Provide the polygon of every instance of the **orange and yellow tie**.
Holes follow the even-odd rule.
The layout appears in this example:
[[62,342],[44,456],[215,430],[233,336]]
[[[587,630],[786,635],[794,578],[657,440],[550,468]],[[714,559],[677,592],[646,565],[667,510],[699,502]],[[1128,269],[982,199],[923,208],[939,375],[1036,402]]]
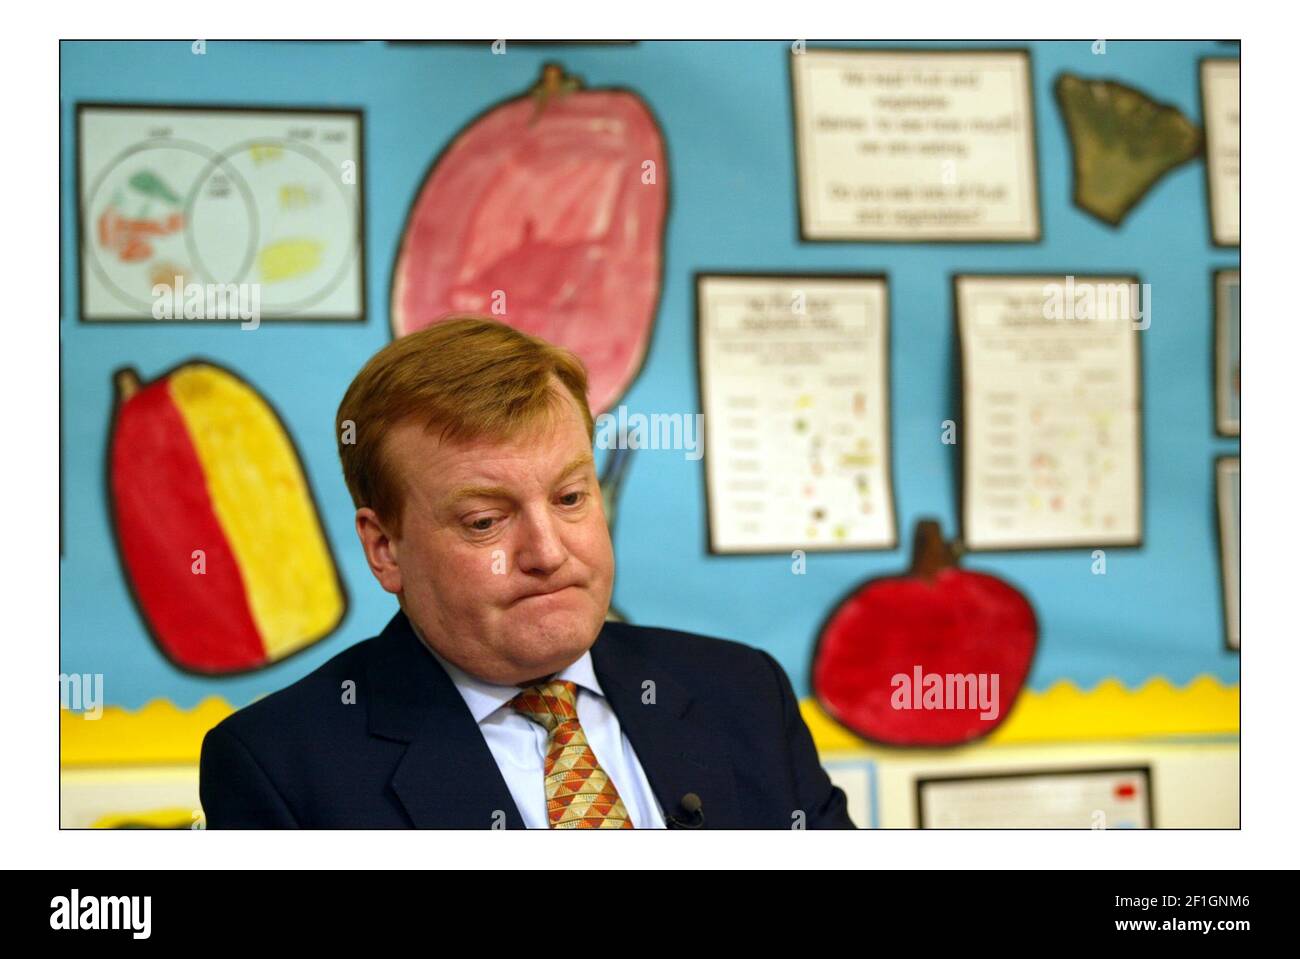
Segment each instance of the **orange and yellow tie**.
[[576,706],[576,683],[564,680],[553,681],[529,687],[509,702],[511,707],[547,730],[549,738],[544,770],[544,779],[549,828],[582,829],[631,829],[633,824],[615,786],[598,762],[579,721]]

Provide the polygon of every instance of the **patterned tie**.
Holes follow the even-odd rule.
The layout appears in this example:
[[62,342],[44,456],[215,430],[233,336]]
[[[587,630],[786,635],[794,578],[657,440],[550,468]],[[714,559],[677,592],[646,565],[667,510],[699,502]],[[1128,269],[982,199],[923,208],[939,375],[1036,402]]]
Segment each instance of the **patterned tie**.
[[632,829],[633,823],[613,783],[599,764],[579,721],[576,706],[576,684],[570,681],[553,680],[526,689],[509,702],[511,707],[547,730],[549,737],[544,770],[544,782],[550,828],[579,829]]

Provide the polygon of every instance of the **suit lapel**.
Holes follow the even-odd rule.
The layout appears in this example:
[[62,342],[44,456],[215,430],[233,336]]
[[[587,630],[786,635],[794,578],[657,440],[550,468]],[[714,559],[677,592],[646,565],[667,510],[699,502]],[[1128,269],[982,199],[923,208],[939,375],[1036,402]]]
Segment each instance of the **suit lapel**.
[[701,798],[704,828],[726,827],[733,819],[736,806],[736,784],[726,749],[688,690],[658,665],[639,655],[619,632],[636,627],[607,623],[591,650],[594,670],[607,698],[631,744],[666,817],[691,818],[680,808],[680,800],[690,792]]
[[417,828],[487,829],[504,818],[505,828],[524,828],[523,821],[480,729],[451,679],[417,637],[404,614],[399,612],[384,630],[368,668],[371,697],[368,716],[369,733],[408,745],[390,784]]
[[[479,727],[450,677],[417,637],[404,614],[399,612],[383,631],[368,666],[368,726],[370,734],[408,745],[391,779],[392,788],[417,828],[485,829],[504,818],[505,828],[524,829],[523,820]],[[725,828],[736,823],[736,784],[725,746],[690,692],[662,667],[641,656],[619,631],[636,628],[624,624],[606,624],[591,651],[595,673],[666,817],[689,818],[679,803],[688,792],[701,797],[705,828]]]

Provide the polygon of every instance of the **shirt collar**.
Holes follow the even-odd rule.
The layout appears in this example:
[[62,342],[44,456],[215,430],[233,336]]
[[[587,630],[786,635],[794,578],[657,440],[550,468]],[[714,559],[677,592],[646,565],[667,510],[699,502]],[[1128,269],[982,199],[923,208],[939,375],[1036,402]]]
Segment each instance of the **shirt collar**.
[[[469,674],[437,653],[417,632],[421,643],[444,669],[462,695],[476,723],[481,723],[522,691],[518,686],[489,683]],[[589,649],[577,660],[555,675],[551,679],[572,681],[579,687],[602,697],[604,693],[596,677]]]

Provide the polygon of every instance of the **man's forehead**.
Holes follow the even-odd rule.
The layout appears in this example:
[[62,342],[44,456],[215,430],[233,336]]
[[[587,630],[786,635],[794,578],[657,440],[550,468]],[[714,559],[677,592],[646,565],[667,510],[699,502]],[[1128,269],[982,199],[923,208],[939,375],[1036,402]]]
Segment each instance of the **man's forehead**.
[[575,452],[569,457],[538,456],[535,451],[526,451],[518,455],[508,455],[497,458],[486,458],[461,464],[443,471],[438,487],[463,491],[466,486],[479,486],[492,483],[507,484],[511,482],[549,484],[593,466],[593,461],[590,452]]
[[508,438],[443,439],[414,422],[397,427],[390,438],[408,482],[441,496],[467,486],[508,485],[513,482],[550,482],[595,466],[588,439],[581,429],[576,436],[566,429],[543,429],[537,432],[525,431]]

